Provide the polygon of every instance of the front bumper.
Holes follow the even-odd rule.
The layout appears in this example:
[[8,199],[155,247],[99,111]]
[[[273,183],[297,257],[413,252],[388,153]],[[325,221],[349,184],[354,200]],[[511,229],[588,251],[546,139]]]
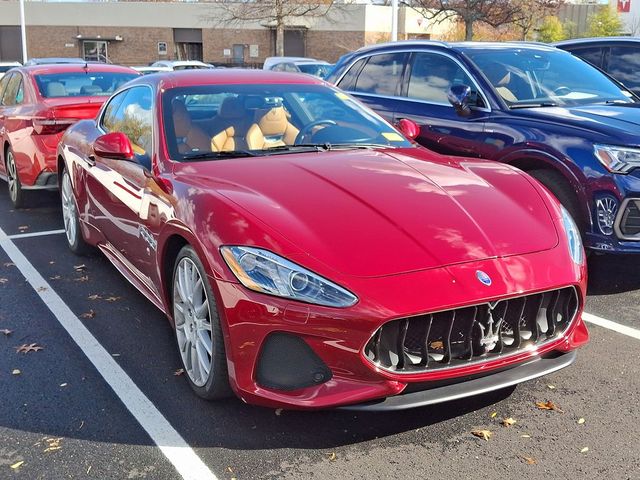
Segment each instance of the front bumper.
[[[391,408],[404,408],[447,400],[453,390],[466,397],[492,385],[501,389],[509,377],[509,385],[529,379],[536,368],[550,363],[538,361],[563,356],[587,342],[588,334],[581,317],[586,284],[586,269],[572,264],[564,247],[544,252],[463,264],[389,277],[343,280],[342,285],[359,294],[360,302],[348,309],[336,309],[302,304],[249,291],[238,284],[211,278],[218,286],[218,301],[225,337],[230,385],[244,402],[275,408],[302,409],[324,409],[366,403],[396,396],[417,386],[430,394],[418,395],[411,393],[406,407],[399,407],[405,400],[389,400]],[[365,345],[380,326],[392,320],[424,313],[549,290],[573,285],[578,291],[580,304],[575,319],[562,336],[539,347],[455,368],[400,375],[376,367],[363,355]],[[315,357],[304,363],[299,354],[289,357],[294,347],[269,345],[270,361],[276,362],[279,350],[284,364],[288,363],[309,374],[301,379],[300,388],[286,388],[286,382],[275,381],[260,368],[264,348],[271,337],[284,335],[301,339]],[[495,279],[490,287],[476,280],[475,272],[480,269]],[[452,386],[451,381],[484,375],[467,386]],[[292,370],[285,376],[296,385],[296,372]],[[438,390],[448,381],[450,390]],[[569,364],[558,361],[555,365],[560,368]],[[543,367],[540,376],[552,370]],[[499,373],[513,370],[511,374]]]

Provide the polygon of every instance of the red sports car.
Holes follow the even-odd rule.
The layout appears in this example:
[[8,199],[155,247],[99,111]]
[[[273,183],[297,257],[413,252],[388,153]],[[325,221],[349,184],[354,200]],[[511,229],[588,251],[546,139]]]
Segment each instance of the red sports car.
[[21,207],[24,202],[24,190],[57,189],[56,170],[56,149],[64,131],[71,124],[81,119],[94,118],[103,103],[117,88],[139,75],[133,70],[125,67],[97,64],[66,64],[62,65],[43,65],[14,68],[0,80],[0,139],[2,146],[0,153],[0,177],[8,182],[10,197],[15,207]]
[[[259,71],[214,70],[160,74],[139,78],[114,94],[94,120],[81,121],[68,129],[58,149],[64,222],[70,250],[80,253],[96,245],[131,282],[171,319],[188,382],[199,396],[215,400],[233,390],[243,401],[271,407],[306,408],[399,409],[445,401],[509,386],[571,365],[577,348],[589,340],[582,317],[587,273],[580,236],[570,216],[538,182],[510,166],[488,161],[439,156],[415,145],[382,119],[345,94],[310,76]],[[409,134],[410,121],[402,129]]]

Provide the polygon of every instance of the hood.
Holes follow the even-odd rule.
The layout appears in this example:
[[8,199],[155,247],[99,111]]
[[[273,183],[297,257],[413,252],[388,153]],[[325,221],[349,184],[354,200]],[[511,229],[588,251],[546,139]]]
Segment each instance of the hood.
[[389,275],[496,257],[524,254],[553,248],[558,242],[557,232],[545,203],[526,177],[513,169],[493,162],[453,159],[447,163],[427,161],[434,158],[447,159],[418,148],[401,150],[373,151],[359,150],[280,155],[189,164],[190,177],[183,180],[201,188],[212,189],[273,228],[307,254],[342,274],[364,277]]
[[[552,107],[521,109],[512,111],[517,116],[525,117],[555,122],[561,121],[580,127],[602,132],[614,131],[638,137],[640,125],[640,104],[618,104],[614,105],[591,105],[575,107]],[[633,143],[640,143],[640,139]]]

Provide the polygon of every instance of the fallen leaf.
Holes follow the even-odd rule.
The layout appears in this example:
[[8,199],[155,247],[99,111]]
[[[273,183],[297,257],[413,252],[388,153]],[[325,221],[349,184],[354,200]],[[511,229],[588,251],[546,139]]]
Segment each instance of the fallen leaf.
[[184,374],[184,369],[182,368],[175,370],[173,374],[175,376],[179,376],[183,374]]
[[580,453],[585,453],[589,451],[589,448],[587,447],[583,447],[580,451]]
[[521,438],[530,438],[532,437],[528,434],[523,434],[522,433]]
[[0,333],[2,333],[6,336],[10,336],[9,335],[14,332],[13,331],[8,329],[0,329]]
[[523,456],[522,457],[522,458],[527,464],[532,465],[536,464],[537,463],[535,459],[531,457]]
[[20,461],[11,465],[10,468],[14,469],[14,470],[19,468],[20,467],[24,464],[24,461]]
[[336,453],[334,452],[332,452],[328,454],[327,455],[328,460],[333,461],[336,459]]
[[97,300],[103,298],[98,294],[93,294],[86,297],[90,300]]
[[492,434],[492,432],[488,430],[475,430],[471,431],[471,434],[479,438],[481,438],[487,441],[491,438]]
[[68,384],[66,382],[59,385],[61,387],[66,387]]
[[430,343],[430,347],[433,349],[437,350],[441,350],[444,349],[444,343],[441,341],[434,341]]
[[283,409],[281,408],[275,410],[275,415],[280,416],[282,413]]
[[495,418],[497,416],[497,412],[494,412],[490,414],[491,419],[492,418]]
[[550,384],[548,384],[547,387],[551,390],[553,390],[557,388],[554,385]]
[[55,261],[49,261],[50,266],[51,265],[55,264]]
[[557,411],[561,413],[563,412],[560,408],[555,405],[552,401],[549,401],[545,402],[535,402],[535,404],[539,409],[544,410],[550,410]]
[[32,344],[24,344],[18,347],[17,346],[16,352],[19,353],[23,353],[36,352],[43,349],[44,348],[40,346],[35,343],[30,343]]
[[510,417],[506,418],[504,418],[501,423],[503,426],[508,427],[509,427],[515,424],[516,422],[516,420]]
[[8,282],[8,279],[6,278],[0,278],[0,284],[4,284]]
[[580,425],[585,423],[585,419],[583,418],[579,418],[577,422],[579,425],[580,423]]
[[121,297],[114,296],[110,296],[112,297],[105,298],[105,301],[110,302],[115,302],[121,299]]
[[89,277],[87,276],[83,276],[75,279],[74,281],[79,282],[85,282],[89,280]]
[[79,317],[88,319],[93,318],[96,316],[96,312],[92,309],[87,312],[84,313]]
[[29,226],[27,225],[22,225],[17,228],[21,231],[23,231],[29,229]]
[[62,442],[62,437],[58,437],[60,438],[45,438],[44,440],[47,444],[47,448],[45,448],[43,452],[45,453],[58,450],[62,448],[60,444],[61,440]]
[[42,287],[38,287],[37,290],[39,292],[43,292],[47,290],[47,287],[41,286]]
[[4,267],[9,267],[14,266],[16,265],[12,262],[8,262],[3,264]]
[[85,269],[86,269],[86,265],[82,264],[80,265],[74,265],[74,269],[77,271],[81,271]]
[[20,375],[21,373],[22,372],[18,369],[13,369],[12,371],[12,375]]
[[61,279],[61,276],[60,275],[57,275],[49,277],[50,280],[57,280]]

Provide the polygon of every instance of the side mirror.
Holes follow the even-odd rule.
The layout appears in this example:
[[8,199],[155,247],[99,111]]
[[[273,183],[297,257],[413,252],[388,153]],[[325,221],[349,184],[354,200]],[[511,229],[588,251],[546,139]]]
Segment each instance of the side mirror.
[[420,127],[413,121],[409,119],[404,118],[399,120],[396,124],[396,126],[401,132],[406,137],[412,140],[418,136],[420,132]]
[[101,136],[96,139],[93,145],[94,152],[97,156],[105,158],[121,160],[132,160],[134,157],[134,153],[133,148],[129,139],[123,132],[112,132]]
[[458,115],[465,117],[469,116],[471,113],[471,109],[469,104],[472,92],[470,87],[466,85],[454,85],[448,90],[447,97],[449,101],[455,109]]

